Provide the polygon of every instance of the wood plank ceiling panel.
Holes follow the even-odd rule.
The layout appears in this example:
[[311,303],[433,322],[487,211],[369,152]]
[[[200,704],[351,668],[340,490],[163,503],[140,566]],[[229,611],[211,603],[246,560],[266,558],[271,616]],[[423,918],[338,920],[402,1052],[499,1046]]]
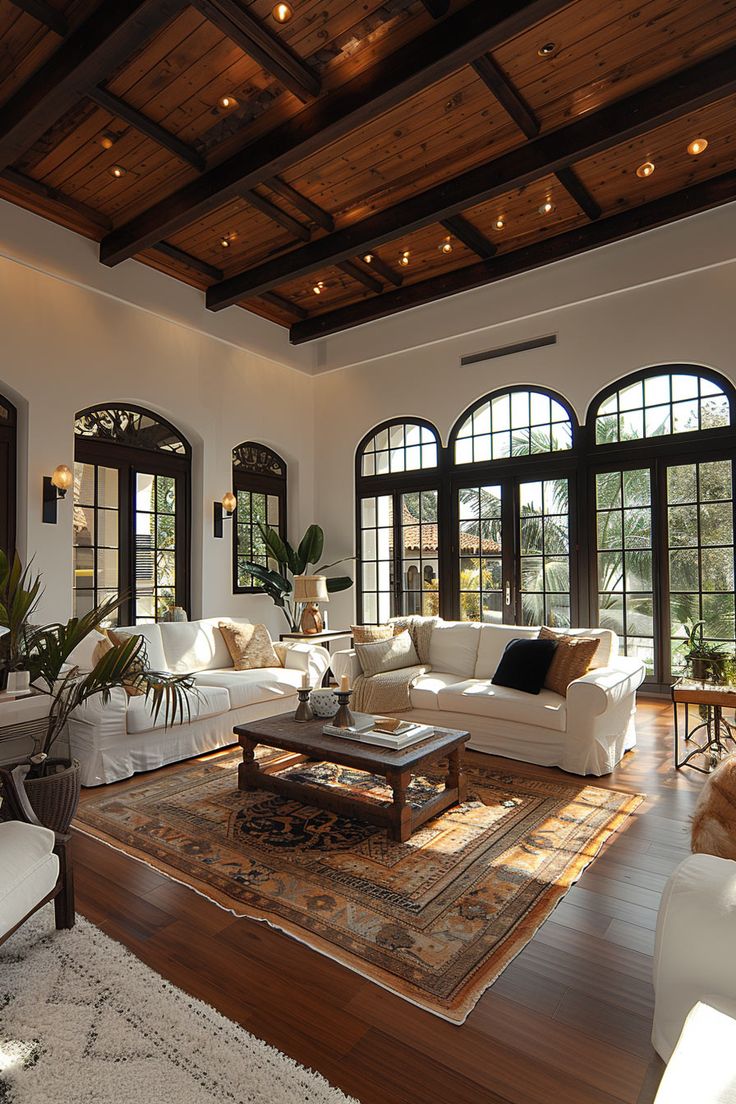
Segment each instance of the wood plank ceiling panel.
[[[47,60],[60,44],[60,37],[29,14],[23,11],[8,0],[0,0],[0,104],[11,97],[41,65]],[[73,0],[73,2],[56,6],[71,28],[82,22],[97,5],[98,0]]]

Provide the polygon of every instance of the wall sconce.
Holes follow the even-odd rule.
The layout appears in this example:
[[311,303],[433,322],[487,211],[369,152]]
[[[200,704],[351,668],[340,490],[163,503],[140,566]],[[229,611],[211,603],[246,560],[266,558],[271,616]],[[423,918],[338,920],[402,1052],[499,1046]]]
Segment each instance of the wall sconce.
[[51,476],[43,478],[43,493],[42,522],[49,524],[57,524],[57,505],[59,500],[65,498],[68,490],[73,487],[74,479],[73,473],[67,465],[62,464],[57,466]]
[[220,502],[214,502],[214,514],[213,525],[215,538],[223,538],[223,521],[232,519],[237,503],[235,495],[231,492],[227,492]]

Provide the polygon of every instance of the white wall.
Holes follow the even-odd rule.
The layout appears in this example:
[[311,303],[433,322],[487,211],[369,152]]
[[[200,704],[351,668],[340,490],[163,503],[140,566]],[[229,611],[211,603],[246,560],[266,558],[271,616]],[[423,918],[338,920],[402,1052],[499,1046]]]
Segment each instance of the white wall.
[[35,556],[35,567],[43,572],[46,588],[41,614],[48,618],[63,618],[70,615],[72,566],[72,502],[60,502],[57,526],[41,523],[42,476],[50,474],[58,463],[73,463],[73,424],[75,412],[94,403],[119,400],[137,403],[164,414],[193,444],[193,615],[240,614],[264,621],[276,632],[286,627],[267,597],[232,596],[230,530],[218,541],[212,534],[212,503],[231,487],[231,448],[244,440],[257,439],[283,455],[289,465],[289,510],[292,533],[313,521],[313,472],[314,432],[312,380],[308,375],[123,302],[0,257],[0,389],[18,402],[21,424],[20,519],[19,546]]
[[[419,415],[435,423],[445,444],[454,421],[474,401],[491,390],[512,384],[540,384],[563,393],[583,421],[592,397],[609,382],[645,366],[670,362],[685,362],[710,366],[736,382],[736,262],[717,261],[712,267],[597,296],[582,302],[566,302],[565,287],[579,288],[581,263],[588,267],[593,255],[578,260],[530,274],[526,299],[522,280],[515,300],[506,285],[503,293],[509,313],[523,316],[507,322],[498,319],[497,291],[491,286],[474,295],[474,312],[464,320],[472,332],[432,339],[448,318],[415,317],[415,348],[382,352],[397,337],[376,324],[354,332],[350,342],[360,342],[365,361],[314,377],[316,408],[328,431],[320,441],[316,454],[316,513],[330,535],[337,555],[354,552],[354,460],[356,444],[375,424],[395,416]],[[462,356],[550,334],[557,335],[557,345],[462,367]],[[334,596],[329,613],[333,628],[353,618],[354,593]],[[733,209],[722,227],[732,257],[736,255]],[[527,313],[535,304],[555,299],[566,305]],[[347,355],[356,349],[343,334],[340,353]],[[460,313],[468,308],[463,295],[454,300]],[[605,249],[597,258],[605,277]],[[483,328],[483,315],[493,323]],[[674,250],[679,264],[683,260],[679,250]],[[631,268],[632,282],[640,270]]]

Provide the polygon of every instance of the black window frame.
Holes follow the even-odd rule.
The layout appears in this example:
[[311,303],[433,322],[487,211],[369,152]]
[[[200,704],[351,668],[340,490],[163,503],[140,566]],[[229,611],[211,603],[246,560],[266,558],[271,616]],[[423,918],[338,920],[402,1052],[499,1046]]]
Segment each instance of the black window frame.
[[[238,492],[263,494],[277,497],[279,504],[279,517],[277,530],[282,539],[287,539],[288,466],[285,459],[268,446],[259,442],[246,441],[232,448],[232,475],[233,491],[237,501]],[[233,515],[232,528],[232,588],[234,594],[260,594],[264,591],[257,585],[244,586],[240,584],[238,567],[239,551],[237,505]]]
[[[175,478],[177,502],[175,517],[175,603],[191,615],[191,470],[192,448],[184,434],[168,420],[150,409],[126,402],[95,403],[75,415],[75,462],[118,470],[118,588],[123,601],[118,611],[118,624],[136,625],[135,530],[136,473],[169,476]],[[104,411],[128,411],[151,419],[183,445],[182,452],[131,443],[137,438],[134,432],[119,437],[83,435],[76,432],[77,421]]]
[[7,414],[0,413],[0,457],[2,461],[0,468],[3,477],[0,481],[0,547],[12,561],[16,545],[17,479],[17,408],[4,394],[0,393],[0,406]]

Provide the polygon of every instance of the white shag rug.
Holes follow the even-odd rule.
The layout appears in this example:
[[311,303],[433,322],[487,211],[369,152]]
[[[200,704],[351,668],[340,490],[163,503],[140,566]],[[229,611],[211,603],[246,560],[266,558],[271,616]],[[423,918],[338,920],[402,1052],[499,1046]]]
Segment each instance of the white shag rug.
[[318,1074],[303,1067],[159,976],[124,948],[79,916],[73,930],[57,933],[53,927],[53,909],[50,905],[25,924],[0,950],[0,1103],[5,1104],[280,1104],[356,1104]]

